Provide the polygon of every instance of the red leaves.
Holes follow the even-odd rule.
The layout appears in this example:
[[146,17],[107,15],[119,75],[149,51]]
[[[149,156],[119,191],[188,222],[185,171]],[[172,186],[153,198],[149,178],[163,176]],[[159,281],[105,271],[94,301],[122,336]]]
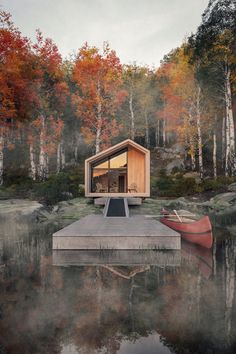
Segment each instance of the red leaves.
[[43,120],[42,116],[38,116],[32,123],[30,128],[28,131],[28,143],[31,144],[37,144],[40,136],[44,143],[43,148],[44,152],[50,155],[56,152],[57,147],[58,143],[60,140],[62,132],[64,125],[63,121],[52,116],[52,115],[47,118]]
[[80,50],[76,59],[73,74],[74,81],[77,85],[77,92],[73,99],[73,103],[77,105],[76,110],[77,115],[83,119],[85,126],[95,132],[98,127],[98,124],[101,124],[103,135],[106,130],[109,130],[108,138],[111,138],[113,129],[113,125],[108,122],[113,118],[117,109],[125,99],[126,95],[125,91],[120,91],[122,67],[119,60],[114,51],[112,51],[107,43],[104,44],[103,52],[100,54],[98,48],[94,47],[89,47],[87,43],[86,43]]

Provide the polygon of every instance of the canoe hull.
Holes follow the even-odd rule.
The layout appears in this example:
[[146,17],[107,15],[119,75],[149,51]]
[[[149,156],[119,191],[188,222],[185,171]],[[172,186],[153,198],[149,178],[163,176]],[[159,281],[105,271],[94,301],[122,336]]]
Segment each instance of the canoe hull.
[[167,215],[164,216],[166,217],[161,218],[160,221],[167,226],[171,228],[180,233],[182,238],[187,241],[196,244],[200,245],[207,248],[211,248],[213,243],[212,227],[211,224],[210,220],[208,216],[205,216],[200,219],[196,221],[187,223],[188,222],[181,222],[177,221],[169,220]]

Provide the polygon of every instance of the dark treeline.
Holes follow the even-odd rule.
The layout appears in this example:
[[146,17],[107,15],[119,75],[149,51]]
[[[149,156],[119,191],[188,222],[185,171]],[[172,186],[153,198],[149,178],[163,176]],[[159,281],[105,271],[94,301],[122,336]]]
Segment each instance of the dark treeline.
[[235,53],[236,33],[236,0],[210,0],[197,32],[184,41],[180,47],[173,50],[165,56],[159,68],[155,69],[144,66],[130,65],[122,65],[115,52],[105,42],[102,51],[85,43],[75,56],[63,61],[57,47],[51,39],[44,38],[41,32],[37,31],[36,44],[23,36],[11,19],[11,15],[3,11],[0,13],[0,184],[4,183],[8,176],[21,173],[35,180],[45,180],[48,176],[73,167],[83,168],[83,161],[86,157],[126,138],[130,138],[152,149],[159,147],[169,147],[177,143],[184,147],[186,154],[186,161],[193,171],[198,171],[201,178],[210,174],[215,177],[219,175],[234,176],[236,172],[235,141],[235,124],[234,119],[235,103],[236,59]]

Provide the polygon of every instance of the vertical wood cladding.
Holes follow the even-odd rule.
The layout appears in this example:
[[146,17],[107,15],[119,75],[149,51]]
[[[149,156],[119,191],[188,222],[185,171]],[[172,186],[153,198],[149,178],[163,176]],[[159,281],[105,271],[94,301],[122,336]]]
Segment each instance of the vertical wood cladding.
[[133,185],[137,184],[137,193],[141,193],[145,192],[145,154],[131,147],[129,147],[128,154],[128,188],[129,188]]

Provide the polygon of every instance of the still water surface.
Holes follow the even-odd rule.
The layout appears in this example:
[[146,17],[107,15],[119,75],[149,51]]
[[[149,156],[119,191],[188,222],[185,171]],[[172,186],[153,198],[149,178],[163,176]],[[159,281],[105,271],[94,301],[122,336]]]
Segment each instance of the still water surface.
[[221,353],[236,353],[236,309],[235,276],[236,239],[223,230],[216,230],[214,248],[210,251],[183,244],[181,252],[104,252],[86,253],[64,252],[51,254],[51,237],[52,229],[36,228],[32,231],[28,229],[21,233],[2,235],[0,243],[0,354],[60,354],[89,354],[100,353],[114,354]]

